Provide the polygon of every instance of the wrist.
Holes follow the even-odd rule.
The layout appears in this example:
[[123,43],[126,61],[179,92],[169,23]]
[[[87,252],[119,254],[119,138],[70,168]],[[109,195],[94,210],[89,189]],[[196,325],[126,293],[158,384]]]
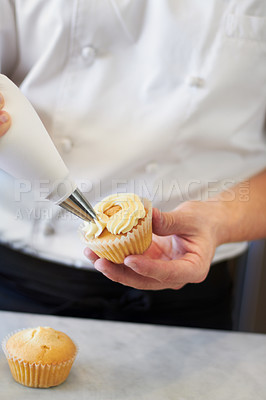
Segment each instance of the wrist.
[[211,208],[210,217],[212,218],[213,232],[214,238],[216,245],[216,247],[225,243],[231,242],[231,234],[230,236],[231,229],[232,215],[230,215],[230,209],[228,206],[228,202],[218,197],[214,198],[211,198],[205,201],[208,203],[208,208]]

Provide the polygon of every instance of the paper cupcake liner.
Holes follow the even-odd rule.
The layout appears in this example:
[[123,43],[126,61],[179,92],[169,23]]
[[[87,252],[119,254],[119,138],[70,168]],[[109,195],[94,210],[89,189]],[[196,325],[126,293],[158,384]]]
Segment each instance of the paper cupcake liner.
[[11,373],[14,379],[19,383],[25,386],[36,388],[46,388],[59,385],[64,382],[67,378],[70,372],[73,363],[76,357],[78,350],[76,343],[76,352],[74,356],[69,360],[58,363],[48,363],[44,364],[40,363],[30,363],[24,360],[14,356],[9,353],[6,347],[7,342],[11,336],[20,331],[27,328],[23,328],[15,331],[11,333],[4,338],[2,342],[2,348],[8,362]]
[[152,206],[151,202],[147,199],[142,199],[145,209],[148,210],[146,215],[142,221],[137,225],[129,232],[125,235],[119,238],[112,240],[100,240],[96,239],[90,240],[85,240],[87,246],[100,257],[108,260],[118,264],[123,263],[125,257],[129,255],[136,254],[142,254],[150,246],[152,238]]

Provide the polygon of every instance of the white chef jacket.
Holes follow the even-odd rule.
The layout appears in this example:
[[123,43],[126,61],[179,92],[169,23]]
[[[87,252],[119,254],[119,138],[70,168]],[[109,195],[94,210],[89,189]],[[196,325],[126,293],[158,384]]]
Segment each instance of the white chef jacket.
[[[154,205],[164,211],[173,210],[180,202],[190,199],[203,200],[261,171],[266,165],[266,150],[264,128],[266,101],[266,2],[261,0],[26,0],[0,0],[0,70],[14,81],[33,104],[72,175],[90,202],[94,204],[106,195],[116,192],[134,192],[151,199]],[[14,202],[13,181],[1,171],[0,180],[0,241],[37,256],[75,266],[89,265],[83,254],[84,246],[77,232],[81,220],[61,212],[60,208],[44,201],[38,201],[26,193]],[[235,256],[243,251],[245,244],[236,243],[221,246],[216,250],[215,261]],[[248,185],[243,182],[243,193],[247,193]]]

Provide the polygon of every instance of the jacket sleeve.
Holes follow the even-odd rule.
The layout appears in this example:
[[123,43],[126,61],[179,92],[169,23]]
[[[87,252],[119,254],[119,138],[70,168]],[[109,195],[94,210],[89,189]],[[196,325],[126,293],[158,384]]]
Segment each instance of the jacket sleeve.
[[14,1],[10,0],[0,0],[0,73],[4,74],[10,77],[14,70],[16,65],[18,52],[15,16],[15,5]]

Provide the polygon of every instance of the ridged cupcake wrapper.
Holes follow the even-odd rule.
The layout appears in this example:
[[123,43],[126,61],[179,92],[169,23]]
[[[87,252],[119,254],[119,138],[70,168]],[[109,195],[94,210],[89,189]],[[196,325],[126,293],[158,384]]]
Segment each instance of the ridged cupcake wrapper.
[[76,357],[78,350],[76,343],[75,345],[77,350],[74,356],[70,359],[66,361],[60,363],[48,364],[34,363],[30,363],[26,361],[10,355],[6,347],[7,342],[11,336],[20,331],[25,329],[20,329],[11,333],[4,338],[2,342],[2,348],[8,362],[12,376],[17,382],[21,384],[29,387],[40,388],[46,388],[59,385],[67,379],[73,363]]
[[152,238],[152,206],[151,202],[147,199],[142,199],[144,206],[148,211],[145,217],[142,222],[135,227],[129,232],[124,236],[117,238],[113,240],[99,240],[95,239],[91,240],[85,240],[87,246],[100,257],[108,260],[118,264],[123,263],[125,257],[129,255],[136,254],[142,254],[150,246]]

